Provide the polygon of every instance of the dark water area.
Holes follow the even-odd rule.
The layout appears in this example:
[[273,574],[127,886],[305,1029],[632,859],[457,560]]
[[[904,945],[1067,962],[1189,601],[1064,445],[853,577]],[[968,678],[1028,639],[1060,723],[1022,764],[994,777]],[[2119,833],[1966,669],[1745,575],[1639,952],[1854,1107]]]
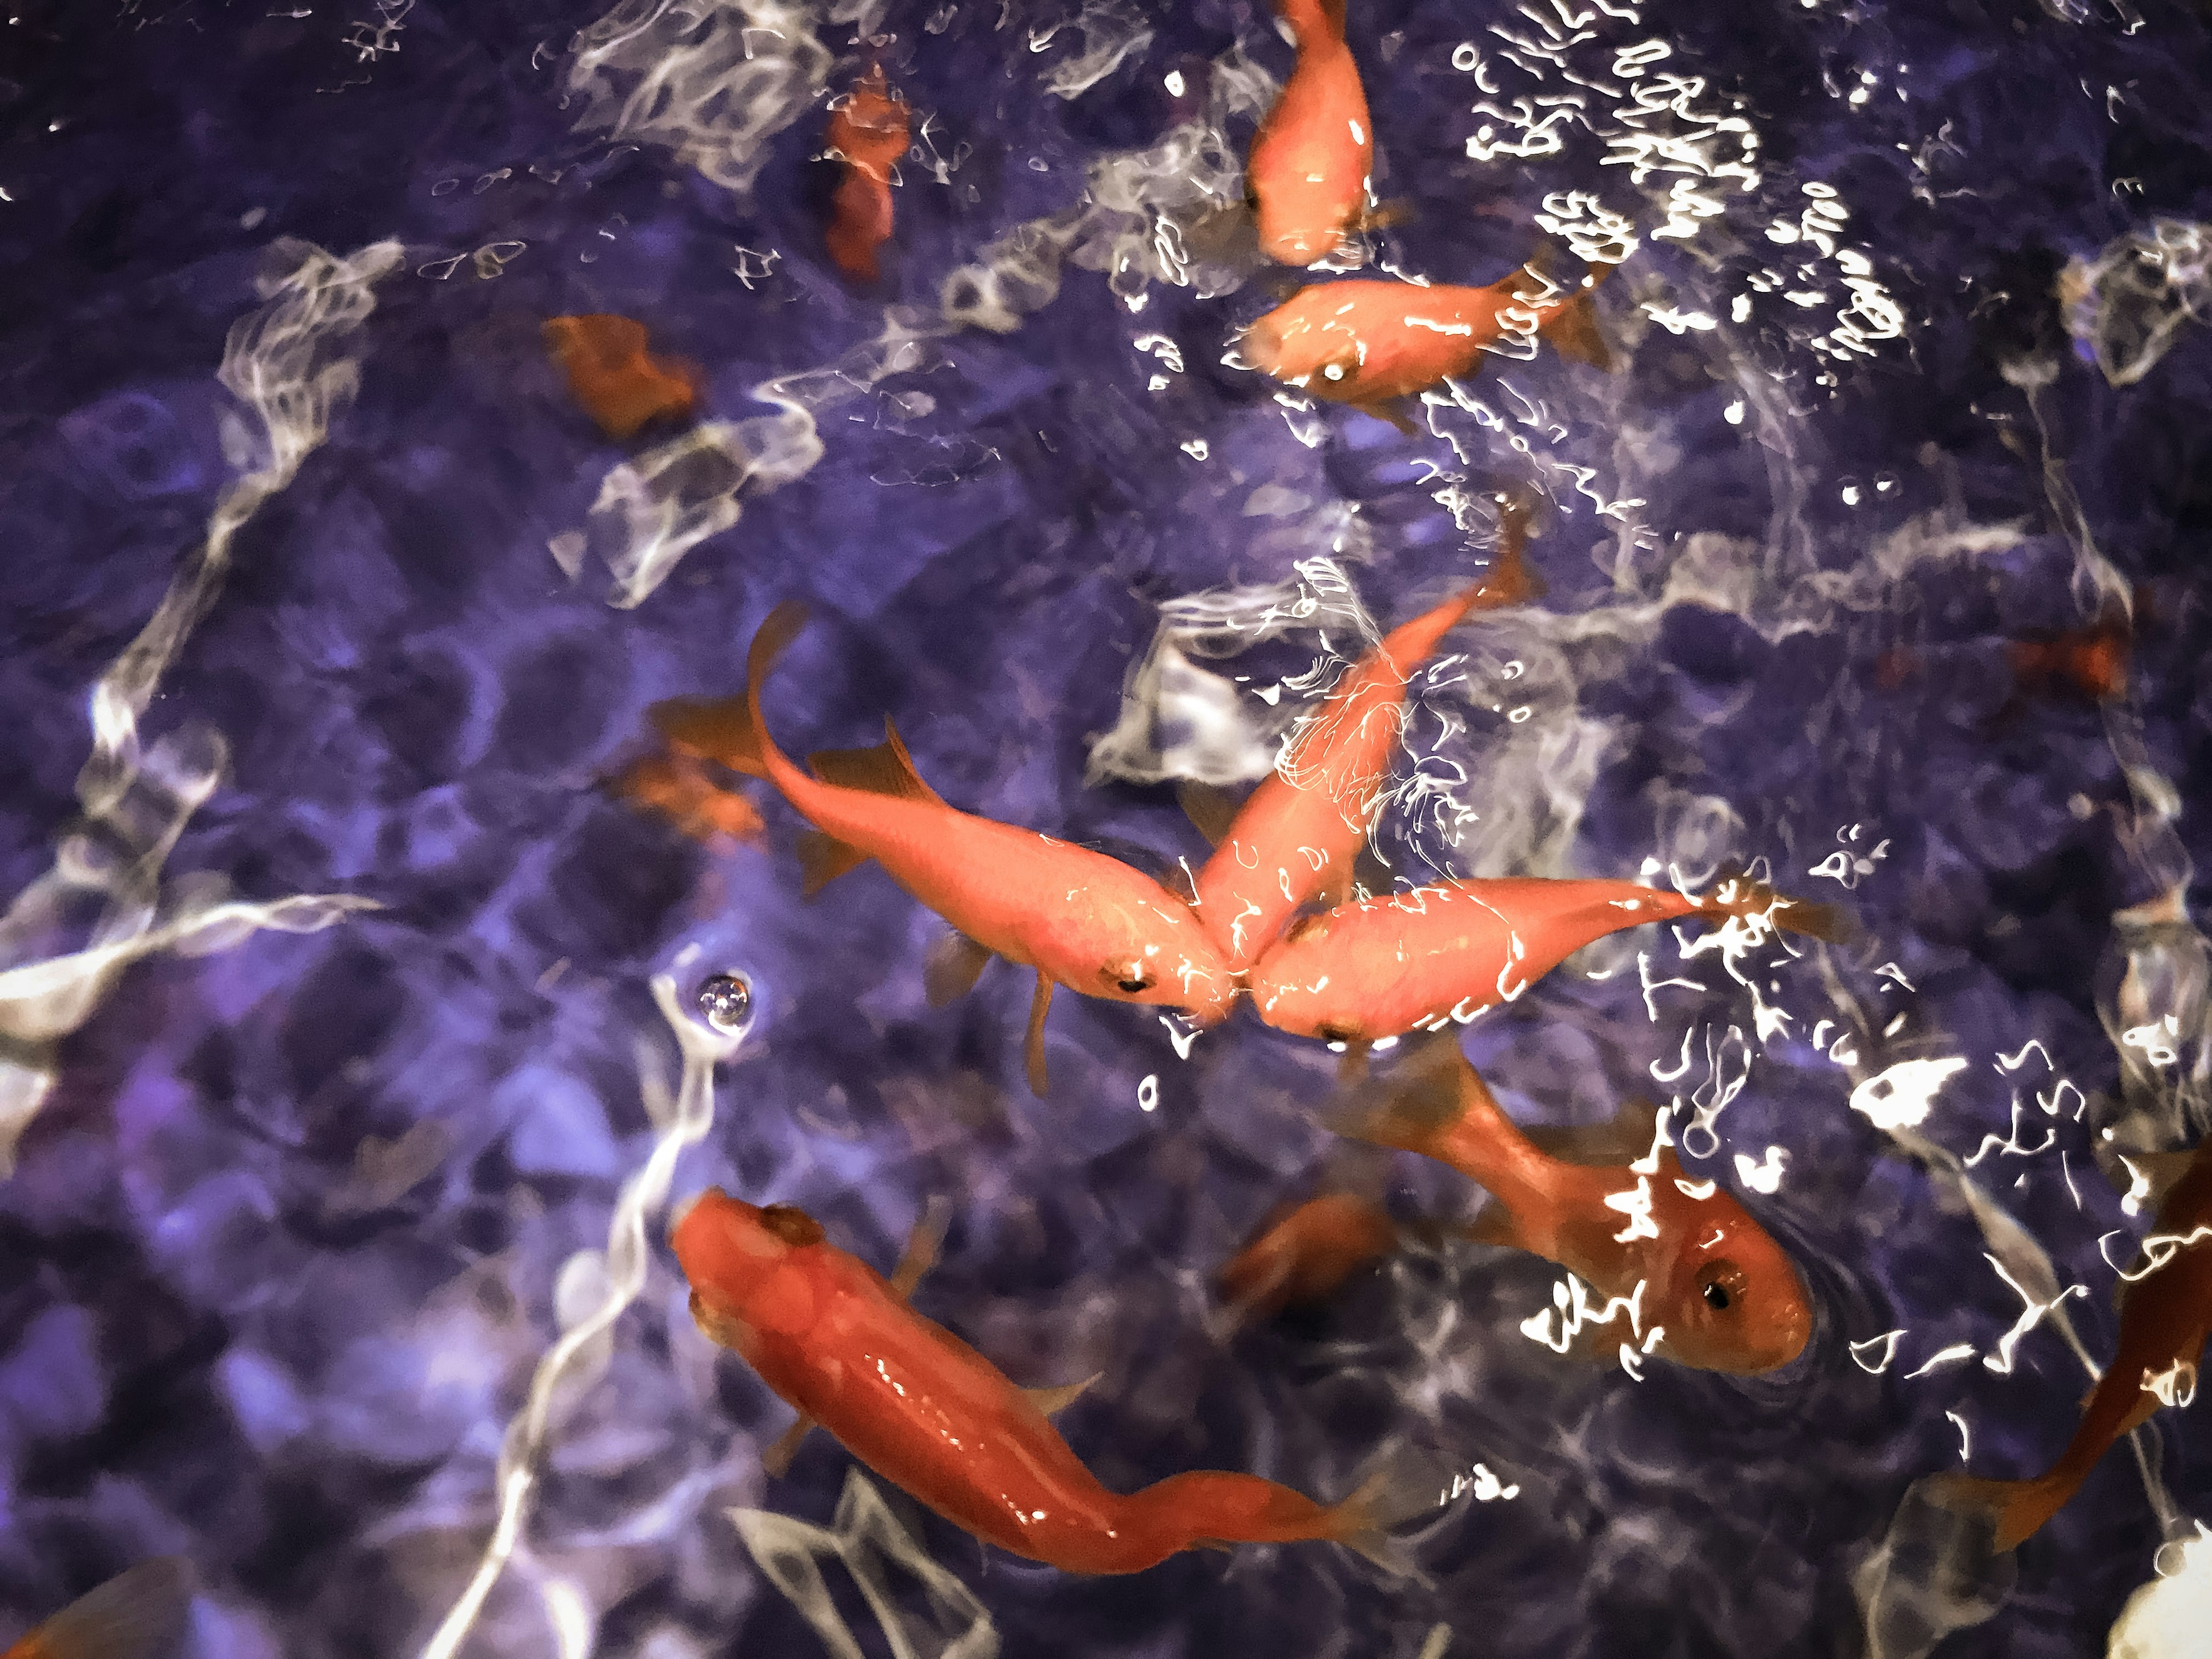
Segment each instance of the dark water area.
[[[141,1558],[182,1553],[198,1577],[188,1652],[231,1656],[1450,1656],[2094,1655],[2140,1586],[2212,1601],[2193,1517],[2212,1509],[2203,1408],[2164,1410],[2013,1555],[1925,1498],[1929,1474],[2032,1474],[2056,1456],[2119,1331],[2111,1290],[2150,1221],[2117,1154],[2186,1147],[2212,1127],[2212,959],[2204,938],[2212,524],[2212,24],[2201,4],[1349,1],[1388,223],[1356,241],[1376,276],[1489,284],[1528,259],[1615,267],[1594,292],[1612,373],[1532,347],[1431,392],[1408,433],[1243,367],[1235,337],[1308,278],[1261,259],[1243,210],[1243,156],[1294,54],[1252,0],[22,0],[0,30],[0,1624],[10,1637]],[[801,899],[795,812],[757,782],[756,836],[694,836],[616,786],[654,746],[651,705],[739,690],[747,641],[781,600],[810,611],[767,696],[767,724],[793,754],[874,743],[891,715],[926,780],[954,805],[1169,872],[1206,856],[1175,784],[1248,785],[1345,661],[1482,571],[1510,495],[1534,501],[1541,599],[1471,618],[1419,678],[1376,848],[1404,878],[1595,875],[1699,888],[1732,859],[1850,915],[1853,938],[1721,949],[1695,924],[1613,934],[1465,1030],[1466,1050],[1516,1120],[1592,1126],[1638,1097],[1671,1107],[1688,1175],[1731,1189],[1793,1255],[1818,1310],[1804,1356],[1756,1377],[1559,1355],[1543,1337],[1560,1269],[1424,1225],[1476,1212],[1468,1182],[1332,1133],[1338,1055],[1239,1012],[1194,1039],[1154,1009],[1060,993],[1047,1022],[1048,1096],[1024,1081],[1030,976],[1002,963],[946,1007],[923,994],[942,922],[870,866]],[[1109,1487],[1239,1469],[1333,1500],[1391,1467],[1439,1488],[1399,1536],[1417,1581],[1324,1543],[1186,1553],[1135,1577],[1083,1578],[985,1548],[816,1433],[782,1478],[761,1466],[790,1410],[696,1329],[665,1234],[672,1205],[706,1187],[801,1207],[885,1273],[933,1201],[946,1232],[915,1304],[1026,1386],[1099,1378],[1057,1424]],[[1235,1328],[1213,1276],[1278,1206],[1363,1182],[1407,1229],[1406,1248],[1317,1307]],[[825,122],[872,62],[912,111],[876,282],[830,262]],[[611,440],[571,396],[542,325],[590,313],[634,318],[696,385],[691,413]],[[747,985],[744,1017],[703,1023],[698,989],[724,973]]]

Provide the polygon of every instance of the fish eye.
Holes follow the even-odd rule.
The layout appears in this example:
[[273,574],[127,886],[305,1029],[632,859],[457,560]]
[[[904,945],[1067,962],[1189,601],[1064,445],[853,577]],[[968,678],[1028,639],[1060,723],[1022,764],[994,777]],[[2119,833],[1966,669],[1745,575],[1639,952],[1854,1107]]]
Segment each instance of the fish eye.
[[1707,1306],[1717,1312],[1728,1312],[1745,1297],[1748,1283],[1741,1271],[1733,1261],[1720,1260],[1706,1263],[1697,1276],[1699,1291]]
[[1119,967],[1109,967],[1102,970],[1102,976],[1122,994],[1134,996],[1151,989],[1158,982],[1151,970],[1141,963],[1133,963]]

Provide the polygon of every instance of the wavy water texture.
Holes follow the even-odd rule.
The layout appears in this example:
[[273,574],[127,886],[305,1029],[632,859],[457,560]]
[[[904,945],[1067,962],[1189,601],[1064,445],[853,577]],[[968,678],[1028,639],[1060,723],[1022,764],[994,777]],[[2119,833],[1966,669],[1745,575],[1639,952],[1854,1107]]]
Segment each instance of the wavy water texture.
[[2212,243],[2203,224],[2160,219],[2148,231],[2118,237],[2091,259],[2073,261],[2062,276],[2068,326],[2113,386],[2134,385],[2152,370],[2186,323],[2212,320]]

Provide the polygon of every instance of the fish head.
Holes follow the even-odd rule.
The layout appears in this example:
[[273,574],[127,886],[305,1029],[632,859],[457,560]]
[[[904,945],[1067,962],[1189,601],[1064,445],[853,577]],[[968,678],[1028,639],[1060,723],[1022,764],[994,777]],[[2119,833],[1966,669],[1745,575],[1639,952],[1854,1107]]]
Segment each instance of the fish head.
[[1269,259],[1286,266],[1306,267],[1335,252],[1344,242],[1359,213],[1360,201],[1346,202],[1341,185],[1333,179],[1309,180],[1302,175],[1285,173],[1261,197],[1254,219],[1261,249]]
[[1243,988],[1242,978],[1215,946],[1186,901],[1149,879],[1121,891],[1106,884],[1091,890],[1083,933],[1082,957],[1061,981],[1084,995],[1177,1009],[1202,1027],[1224,1018]]
[[1662,1237],[1650,1248],[1657,1297],[1645,1311],[1644,1323],[1665,1328],[1657,1350],[1672,1360],[1698,1369],[1746,1375],[1773,1370],[1797,1358],[1810,1336],[1813,1313],[1802,1280],[1789,1255],[1731,1194],[1717,1188],[1703,1199],[1689,1198],[1675,1183],[1681,1171],[1670,1153],[1663,1158],[1651,1217]]
[[1332,917],[1322,915],[1300,917],[1261,956],[1248,974],[1249,989],[1256,1011],[1267,1025],[1292,1035],[1349,1043],[1364,1042],[1395,1033],[1367,1030],[1367,1017],[1354,975],[1332,970],[1328,945]]
[[829,1248],[822,1225],[804,1211],[787,1205],[757,1206],[731,1197],[718,1188],[706,1190],[678,1211],[669,1240],[692,1290],[691,1310],[702,1332],[719,1344],[749,1354],[763,1333],[803,1332],[815,1316],[817,1260]]

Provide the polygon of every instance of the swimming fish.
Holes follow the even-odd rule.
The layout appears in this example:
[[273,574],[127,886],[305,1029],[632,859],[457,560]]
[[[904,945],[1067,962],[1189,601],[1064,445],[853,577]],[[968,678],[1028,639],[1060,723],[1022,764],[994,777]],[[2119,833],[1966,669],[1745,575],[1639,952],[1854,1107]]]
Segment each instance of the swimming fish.
[[1397,1246],[1397,1228],[1387,1212],[1372,1201],[1349,1193],[1322,1194],[1270,1218],[1221,1272],[1218,1284],[1224,1298],[1242,1315],[1265,1318],[1286,1307],[1322,1301],[1359,1270],[1389,1256]]
[[1535,1254],[1563,1266],[1605,1298],[1634,1298],[1643,1349],[1692,1368],[1740,1374],[1769,1371],[1796,1359],[1811,1334],[1811,1308],[1791,1259],[1734,1197],[1711,1182],[1691,1182],[1663,1135],[1652,1133],[1646,1154],[1631,1162],[1588,1166],[1551,1155],[1511,1122],[1449,1033],[1428,1042],[1364,1094],[1382,1104],[1357,1106],[1339,1127],[1358,1139],[1435,1158],[1481,1185],[1495,1200],[1468,1232],[1479,1240]]
[[1943,1475],[1934,1485],[1934,1495],[1951,1508],[1994,1510],[1998,1550],[2009,1550],[2031,1535],[2069,1502],[2113,1443],[2143,1424],[2160,1406],[2189,1403],[2197,1389],[2200,1357],[2212,1330],[2212,1137],[2190,1152],[2130,1157],[2151,1172],[2154,1187],[2165,1186],[2144,1249],[2147,1259],[2120,1286],[2120,1332],[2114,1358],[2087,1398],[2077,1429],[2056,1462],[2041,1475],[2014,1481]]
[[698,399],[698,374],[692,365],[651,355],[647,349],[648,334],[644,324],[616,314],[586,314],[550,318],[542,326],[543,337],[568,379],[572,394],[610,439],[626,440],[655,420],[689,418]]
[[1345,0],[1276,0],[1276,13],[1296,34],[1295,67],[1251,143],[1246,173],[1261,250],[1271,260],[1304,267],[1332,254],[1360,223],[1372,167],[1372,129],[1359,72],[1345,39]]
[[1209,1543],[1334,1540],[1389,1563],[1369,1488],[1337,1505],[1325,1507],[1287,1487],[1250,1475],[1212,1471],[1178,1474],[1127,1496],[1102,1486],[1047,1419],[1088,1386],[1025,1391],[954,1334],[915,1311],[897,1286],[830,1242],[817,1220],[791,1206],[756,1206],[709,1188],[679,1215],[670,1240],[692,1288],[691,1313],[708,1339],[740,1354],[780,1397],[836,1437],[860,1462],[955,1524],[1012,1553],[1085,1575],[1141,1571],[1179,1551]]
[[879,280],[878,250],[893,234],[892,169],[909,148],[909,106],[887,83],[880,65],[874,65],[833,108],[826,133],[828,151],[842,162],[842,177],[835,193],[824,242],[832,259],[848,276],[871,284]]
[[1273,378],[1325,399],[1348,404],[1411,432],[1416,428],[1394,404],[1449,378],[1462,378],[1477,368],[1486,349],[1508,332],[1535,331],[1565,356],[1601,368],[1610,368],[1611,355],[1595,324],[1590,292],[1610,268],[1593,265],[1579,289],[1562,295],[1529,266],[1489,287],[1422,286],[1394,281],[1356,278],[1310,285],[1249,325],[1236,347],[1243,362]]
[[808,772],[793,764],[768,737],[758,708],[762,684],[774,659],[805,623],[805,608],[787,600],[764,622],[749,652],[747,688],[742,697],[659,704],[651,714],[663,737],[747,775],[766,778],[820,831],[800,844],[804,890],[811,896],[830,879],[872,857],[902,889],[943,917],[960,936],[930,964],[928,995],[938,1005],[966,993],[992,955],[1036,970],[1025,1052],[1032,1089],[1046,1092],[1042,1026],[1054,988],[1061,984],[1085,995],[1178,1009],[1201,1024],[1224,1018],[1241,987],[1185,900],[1120,860],[1033,831],[957,811],[921,780],[895,728],[886,720],[886,742],[872,749],[816,752]]
[[1420,1027],[1434,1030],[1449,1019],[1465,1023],[1491,1007],[1515,999],[1570,954],[1603,935],[1630,927],[1695,915],[1711,921],[1756,915],[1786,932],[1839,938],[1843,922],[1831,907],[1783,898],[1761,884],[1727,875],[1701,898],[1620,880],[1517,878],[1460,880],[1344,905],[1295,921],[1250,970],[1249,990],[1264,1022],[1289,1033],[1362,1046]]
[[22,1636],[0,1656],[0,1659],[169,1659],[181,1635],[191,1598],[191,1577],[188,1565],[181,1558],[162,1557],[142,1562],[97,1588]]
[[1449,630],[1472,611],[1514,604],[1541,590],[1524,565],[1526,507],[1515,502],[1505,509],[1498,552],[1484,580],[1389,633],[1332,688],[1319,714],[1300,729],[1277,765],[1237,810],[1194,884],[1199,916],[1232,968],[1243,969],[1273,941],[1287,916],[1316,896],[1333,906],[1350,896],[1356,858],[1366,841],[1370,817],[1406,723],[1403,700],[1408,682]]

